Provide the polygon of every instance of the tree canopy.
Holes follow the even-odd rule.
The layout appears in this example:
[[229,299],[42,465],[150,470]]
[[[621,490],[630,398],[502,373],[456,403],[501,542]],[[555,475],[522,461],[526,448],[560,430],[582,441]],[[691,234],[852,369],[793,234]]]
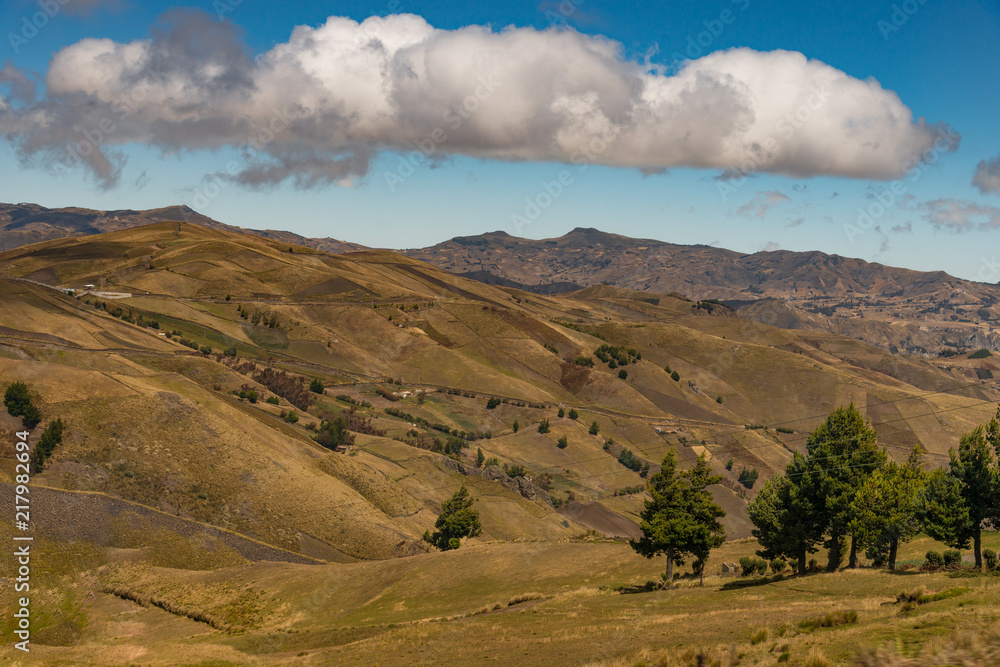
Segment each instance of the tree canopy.
[[434,532],[426,531],[423,539],[442,550],[458,549],[461,544],[461,538],[478,536],[482,529],[480,521],[479,512],[472,507],[474,501],[469,495],[467,488],[463,485],[451,498],[442,504],[442,510],[436,521]]

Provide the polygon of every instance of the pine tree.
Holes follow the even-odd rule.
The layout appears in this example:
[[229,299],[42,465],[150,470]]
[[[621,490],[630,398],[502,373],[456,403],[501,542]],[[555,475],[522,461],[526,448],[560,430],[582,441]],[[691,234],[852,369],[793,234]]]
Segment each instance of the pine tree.
[[482,530],[478,511],[472,508],[474,500],[470,496],[464,484],[451,498],[442,504],[442,510],[435,524],[436,530],[432,533],[428,530],[424,535],[424,540],[443,550],[459,549],[461,538],[478,536]]
[[[834,410],[823,424],[810,435],[806,443],[809,486],[814,493],[813,503],[829,536],[827,543],[829,550],[828,571],[836,570],[840,565],[845,538],[850,531],[850,524],[853,517],[853,501],[856,491],[873,472],[885,463],[887,453],[877,446],[877,433],[853,404]],[[851,536],[849,567],[855,567],[857,560],[857,545],[855,537]]]
[[851,522],[851,533],[857,537],[858,542],[872,552],[878,553],[881,548],[887,548],[887,553],[883,552],[889,569],[894,570],[899,544],[910,540],[919,532],[920,526],[917,516],[918,502],[926,480],[920,448],[915,447],[907,463],[902,465],[892,461],[873,473],[857,491],[854,501],[854,516]]
[[817,551],[817,544],[823,539],[824,527],[820,512],[814,503],[815,493],[812,488],[806,460],[796,452],[787,466],[785,474],[773,477],[766,482],[748,507],[749,516],[755,527],[751,533],[763,547],[756,553],[767,560],[779,557],[788,557],[797,561],[799,574],[806,574],[807,555]]
[[597,435],[600,431],[600,427],[596,420],[592,422],[588,432],[592,435]]
[[711,550],[721,545],[725,538],[725,529],[719,521],[726,514],[714,501],[706,486],[720,482],[720,477],[712,474],[704,457],[699,457],[694,469],[686,472],[677,470],[676,455],[672,447],[663,458],[660,471],[652,476],[646,484],[650,495],[640,516],[643,536],[637,540],[630,540],[630,544],[636,552],[648,558],[665,555],[667,560],[664,578],[667,587],[673,582],[673,565],[682,565],[687,557],[693,556],[701,562],[702,570]]
[[977,568],[982,568],[981,532],[983,523],[1000,524],[1000,507],[998,501],[1000,486],[996,457],[1000,449],[1000,424],[995,416],[986,427],[978,427],[961,438],[958,451],[951,450],[948,471],[936,471],[929,479],[923,498],[923,506],[919,512],[923,529],[932,537],[955,549],[969,548],[972,543]]
[[7,386],[4,397],[4,403],[10,415],[14,417],[18,417],[23,415],[26,408],[31,405],[31,401],[28,387],[26,383],[20,381],[16,381]]

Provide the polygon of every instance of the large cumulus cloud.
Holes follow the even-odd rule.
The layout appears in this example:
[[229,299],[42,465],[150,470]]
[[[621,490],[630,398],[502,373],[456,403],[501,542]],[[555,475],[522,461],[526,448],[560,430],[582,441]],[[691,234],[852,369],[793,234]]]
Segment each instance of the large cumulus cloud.
[[361,23],[334,16],[320,27],[296,27],[288,41],[254,57],[235,28],[198,13],[176,12],[166,15],[148,39],[121,44],[107,39],[86,39],[60,50],[53,58],[45,80],[45,97],[27,102],[0,101],[0,130],[11,139],[24,163],[64,166],[78,158],[105,188],[118,183],[124,162],[118,146],[134,142],[171,152],[240,146],[248,157],[226,177],[255,189],[290,181],[300,187],[324,186],[367,174],[378,151],[423,151],[504,160],[587,162],[652,171],[678,167],[760,171],[798,176],[831,175],[868,179],[898,178],[935,141],[937,128],[914,117],[897,95],[872,79],[860,80],[794,51],[758,52],[743,48],[716,52],[668,73],[626,58],[618,42],[565,29],[467,27],[438,31],[416,15],[375,16]]

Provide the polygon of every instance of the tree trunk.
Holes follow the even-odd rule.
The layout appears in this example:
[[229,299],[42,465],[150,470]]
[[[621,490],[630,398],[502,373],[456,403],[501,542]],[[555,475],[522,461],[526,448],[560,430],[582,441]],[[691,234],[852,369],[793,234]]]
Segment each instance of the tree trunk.
[[855,569],[857,566],[857,545],[855,536],[852,533],[851,538],[849,561],[848,567],[851,569]]
[[975,565],[978,570],[982,570],[981,538],[981,527],[977,526],[974,535],[974,545]]
[[673,558],[673,548],[666,549],[667,561],[665,576],[665,587],[669,587],[672,586],[673,576],[673,569],[674,565]]
[[897,556],[899,539],[895,537],[890,539],[890,547],[888,559],[888,569],[892,572],[895,568],[896,560]]
[[801,576],[806,574],[807,562],[806,563],[807,551],[805,545],[801,545],[800,550],[798,561],[798,572]]
[[841,537],[837,535],[831,535],[830,541],[829,556],[827,568],[828,572],[834,572],[839,568],[841,551]]

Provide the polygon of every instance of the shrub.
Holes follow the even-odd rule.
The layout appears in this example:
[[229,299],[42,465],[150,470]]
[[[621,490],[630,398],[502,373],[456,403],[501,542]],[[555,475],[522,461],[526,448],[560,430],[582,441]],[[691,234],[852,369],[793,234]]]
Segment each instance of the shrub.
[[944,551],[942,557],[944,566],[949,567],[959,565],[961,562],[962,556],[960,551],[956,549],[949,549]]
[[942,556],[938,551],[930,550],[925,553],[926,565],[932,567],[942,567],[944,564],[944,560]]
[[502,400],[496,397],[493,397],[488,400],[487,405],[486,404],[487,409],[492,410],[501,404]]
[[280,403],[280,399],[276,396],[272,395],[266,399],[266,402],[273,405],[279,405]]
[[224,352],[225,356],[236,357],[238,352],[235,345],[230,345]]
[[985,549],[982,554],[987,570],[997,570],[1000,563],[996,552],[991,549]]
[[978,350],[974,352],[967,357],[970,359],[978,359],[991,357],[992,355],[990,351],[984,348]]
[[768,569],[769,563],[762,558],[756,558],[755,562],[757,573],[761,575],[766,575]]
[[504,464],[503,469],[506,475],[511,478],[522,477],[526,477],[527,471],[523,465],[519,464]]
[[624,380],[628,378],[628,373],[625,369],[621,369],[618,374],[619,378]]
[[786,561],[782,558],[775,558],[770,561],[770,569],[775,575],[784,571],[786,567]]
[[568,445],[568,440],[566,436],[563,436],[559,438],[557,442],[557,446],[561,449],[565,449]]
[[520,426],[519,421],[515,420],[512,425],[512,429],[515,434],[519,431]]
[[672,371],[671,376],[672,380],[679,382],[680,378],[680,374],[676,371]]
[[723,397],[720,395],[718,395],[716,399],[716,402],[720,404],[724,403],[723,402]]
[[725,465],[725,467],[727,471],[731,471],[733,466],[734,460],[731,458],[729,458]]
[[749,556],[745,556],[740,558],[739,562],[742,576],[750,576],[756,572],[756,559]]
[[790,568],[793,572],[797,572],[798,566],[798,559],[796,558],[793,558],[789,559],[788,564]]
[[538,432],[542,434],[548,433],[550,429],[549,420],[544,418],[538,425]]
[[596,420],[592,422],[592,423],[589,429],[589,434],[597,436],[600,431],[600,427]]
[[212,349],[210,346],[204,345],[200,347],[200,352],[204,355],[208,355],[212,353]]
[[579,356],[572,362],[576,365],[583,367],[594,367],[594,361],[592,357],[588,356]]
[[52,454],[55,448],[62,442],[62,438],[64,427],[62,420],[57,418],[48,424],[41,436],[32,455],[32,459],[33,467],[35,472],[42,472],[44,468],[44,463]]
[[557,417],[559,418],[563,418],[565,416],[565,412],[564,409],[560,408],[557,413]]
[[476,464],[477,468],[482,468],[485,461],[485,456],[481,448],[477,448],[477,457]]
[[569,418],[574,420],[578,419],[578,414],[576,410],[571,408],[568,414]]
[[320,379],[316,378],[311,380],[309,387],[309,391],[318,394],[323,394],[325,390],[323,383]]
[[285,421],[289,423],[293,423],[298,422],[299,418],[295,411],[290,411],[283,417]]
[[762,643],[766,641],[768,636],[768,632],[767,628],[762,628],[751,636],[750,641],[751,644],[754,645]]

